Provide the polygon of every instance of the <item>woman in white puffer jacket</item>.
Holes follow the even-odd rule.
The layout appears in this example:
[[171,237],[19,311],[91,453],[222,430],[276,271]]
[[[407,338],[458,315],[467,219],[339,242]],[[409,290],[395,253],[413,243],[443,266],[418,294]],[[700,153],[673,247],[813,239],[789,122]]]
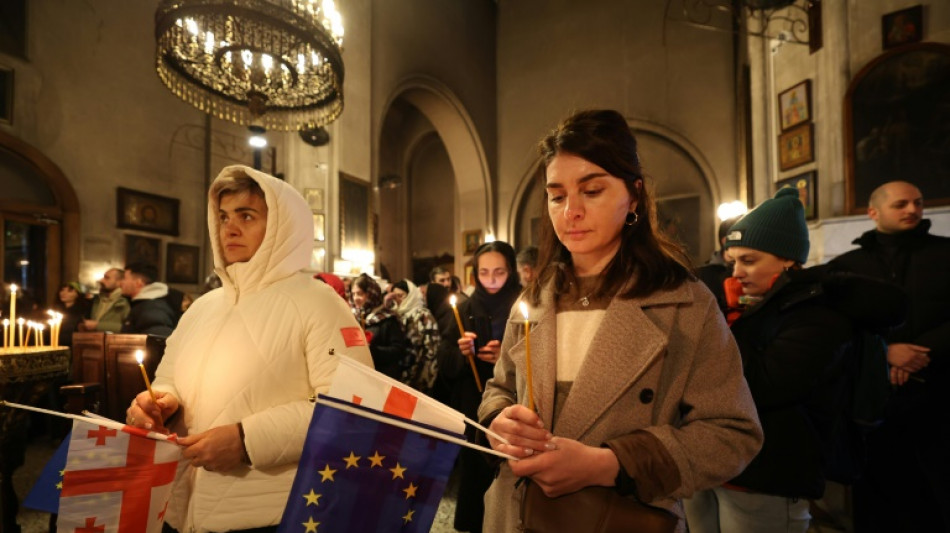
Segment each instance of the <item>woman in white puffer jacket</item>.
[[313,408],[309,398],[328,389],[340,356],[349,356],[371,367],[373,362],[358,324],[335,291],[301,271],[308,266],[313,244],[312,215],[307,203],[291,185],[245,166],[227,166],[210,186],[208,219],[216,273],[224,284],[193,303],[167,342],[165,355],[157,370],[153,388],[158,398],[158,408],[144,391],[128,410],[129,424],[163,429],[162,423],[183,437],[184,457],[166,514],[166,522],[181,532],[220,532],[274,526],[280,521],[300,458]]

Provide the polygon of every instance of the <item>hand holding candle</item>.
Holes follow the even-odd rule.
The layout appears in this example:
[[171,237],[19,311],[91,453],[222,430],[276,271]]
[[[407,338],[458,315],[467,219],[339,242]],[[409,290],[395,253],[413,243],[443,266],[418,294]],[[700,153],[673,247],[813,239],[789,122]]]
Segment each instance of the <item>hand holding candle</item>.
[[[457,300],[455,295],[453,294],[449,300],[456,320],[460,335],[460,337],[464,337],[465,333],[463,325],[458,311],[456,306]],[[474,355],[468,355],[467,357],[479,392],[483,391],[482,385],[477,370],[474,359]]]
[[525,351],[526,377],[526,385],[528,400],[528,408],[533,411],[535,410],[534,406],[533,391],[532,369],[530,345],[530,325],[527,305],[523,300],[520,304],[520,309],[524,317]]

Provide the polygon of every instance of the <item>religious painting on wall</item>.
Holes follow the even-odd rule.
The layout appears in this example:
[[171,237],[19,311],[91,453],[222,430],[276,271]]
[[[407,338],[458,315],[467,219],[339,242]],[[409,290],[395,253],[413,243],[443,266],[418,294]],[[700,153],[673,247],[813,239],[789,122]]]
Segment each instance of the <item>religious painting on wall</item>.
[[895,179],[902,179],[913,183],[921,189],[927,205],[950,205],[950,45],[937,43],[916,43],[895,49],[880,56],[863,68],[852,81],[845,98],[846,198],[846,211],[850,214],[865,214],[871,192],[880,185]]
[[149,193],[118,187],[117,192],[117,227],[122,228],[139,230],[176,236],[179,236],[179,210],[180,200]]
[[476,230],[470,230],[462,232],[463,251],[464,255],[473,255],[482,242],[482,230],[478,229]]
[[882,17],[882,49],[887,49],[922,41],[923,15],[922,5],[918,5],[887,14]]
[[810,80],[805,80],[779,94],[779,109],[781,130],[786,131],[790,128],[811,120],[811,84]]
[[779,145],[779,166],[780,170],[787,170],[804,164],[814,160],[813,128],[813,124],[807,123],[793,128],[781,134],[778,141]]
[[698,255],[700,250],[700,216],[701,208],[699,195],[686,196],[662,198],[657,201],[657,220],[659,228],[670,238],[686,248],[687,253],[696,264],[701,264],[701,259]]
[[342,252],[359,251],[373,251],[373,244],[371,238],[370,184],[367,182],[341,172],[340,177],[340,246]]
[[125,265],[129,265],[133,263],[143,263],[153,266],[159,273],[161,268],[161,240],[157,238],[153,238],[136,235],[125,235]]
[[777,181],[776,184],[776,191],[782,188],[787,187],[797,188],[799,194],[799,198],[803,205],[807,221],[817,218],[817,200],[816,171],[811,171],[789,178]]
[[187,245],[172,243],[168,243],[166,247],[166,282],[173,283],[198,284],[199,280],[199,271],[200,249],[198,246]]

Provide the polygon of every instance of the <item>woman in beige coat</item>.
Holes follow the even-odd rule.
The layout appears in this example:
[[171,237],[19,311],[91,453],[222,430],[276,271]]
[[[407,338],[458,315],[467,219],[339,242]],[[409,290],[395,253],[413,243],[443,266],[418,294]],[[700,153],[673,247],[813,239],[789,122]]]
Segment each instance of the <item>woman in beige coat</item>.
[[[736,345],[710,292],[691,276],[683,252],[656,230],[654,204],[643,182],[635,141],[623,116],[613,111],[584,111],[571,116],[540,144],[544,161],[547,216],[542,218],[539,278],[525,292],[531,328],[530,343],[532,390],[528,391],[524,319],[516,306],[511,314],[493,379],[487,383],[478,417],[512,444],[489,438],[492,448],[521,458],[504,464],[486,496],[485,531],[609,531],[627,527],[645,513],[665,524],[666,530],[685,530],[680,499],[702,489],[715,486],[741,472],[762,445],[762,433],[743,373]],[[528,409],[530,393],[536,410]]]

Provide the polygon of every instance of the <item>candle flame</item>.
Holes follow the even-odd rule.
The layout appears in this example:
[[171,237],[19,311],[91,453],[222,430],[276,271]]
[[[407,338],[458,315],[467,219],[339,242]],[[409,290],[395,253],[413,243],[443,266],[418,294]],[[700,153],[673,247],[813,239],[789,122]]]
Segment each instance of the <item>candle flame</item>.
[[135,357],[138,363],[142,364],[144,360],[144,354],[142,350],[136,350],[135,353]]
[[16,294],[17,290],[17,285],[15,284],[11,284],[10,286],[10,290],[11,294]]
[[456,306],[457,299],[455,295],[453,295],[455,294],[451,295],[449,300],[450,304],[454,309]]
[[521,301],[519,305],[521,312],[523,315],[525,320],[527,321],[529,317],[528,312],[528,308],[526,302],[522,301]]
[[21,317],[17,319],[17,324],[22,326],[25,322],[25,319]]
[[5,327],[9,326],[10,322],[9,319],[4,319],[3,322],[4,327]]

